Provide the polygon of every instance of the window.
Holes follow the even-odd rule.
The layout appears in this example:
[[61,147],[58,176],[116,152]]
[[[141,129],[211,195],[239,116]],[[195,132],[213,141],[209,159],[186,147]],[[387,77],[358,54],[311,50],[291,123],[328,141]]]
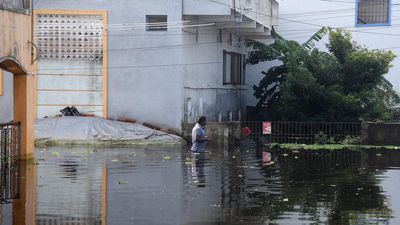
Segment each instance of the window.
[[222,38],[223,40],[223,34],[222,29],[219,29],[217,40],[218,43],[222,43],[223,42]]
[[167,15],[146,15],[146,30],[149,31],[167,31]]
[[233,39],[232,33],[229,34],[228,43],[230,45],[232,45]]
[[242,55],[237,53],[224,51],[223,58],[223,84],[230,84],[237,85],[244,84],[245,59]]
[[373,25],[377,26],[382,25],[390,25],[390,23],[391,5],[390,7],[391,0],[357,0],[356,3],[356,17],[356,26],[369,26]]

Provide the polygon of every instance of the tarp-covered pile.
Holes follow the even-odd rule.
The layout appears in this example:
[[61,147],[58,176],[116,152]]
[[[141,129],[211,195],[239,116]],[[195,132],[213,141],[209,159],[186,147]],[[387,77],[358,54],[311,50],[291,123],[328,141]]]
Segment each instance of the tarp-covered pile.
[[109,120],[97,117],[59,117],[55,118],[48,118],[35,121],[35,143],[38,145],[76,144],[111,145],[122,145],[169,144],[179,144],[184,143],[184,140],[180,137],[151,129],[136,123],[127,123]]

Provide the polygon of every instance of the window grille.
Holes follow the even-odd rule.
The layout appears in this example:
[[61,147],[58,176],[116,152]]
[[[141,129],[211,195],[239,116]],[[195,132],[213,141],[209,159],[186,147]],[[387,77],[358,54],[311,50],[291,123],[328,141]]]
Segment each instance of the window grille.
[[102,60],[103,54],[103,23],[101,15],[68,15],[46,14],[37,14],[36,35],[38,50],[38,59],[72,59],[95,60]]
[[357,17],[357,25],[389,25],[390,23],[390,11],[391,9],[390,4],[390,0],[358,0],[357,3],[357,13],[356,11]]

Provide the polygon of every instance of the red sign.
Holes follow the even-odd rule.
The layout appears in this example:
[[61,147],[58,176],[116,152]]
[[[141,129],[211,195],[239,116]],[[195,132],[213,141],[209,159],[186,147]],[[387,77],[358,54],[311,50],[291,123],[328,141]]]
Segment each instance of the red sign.
[[272,132],[272,123],[270,122],[263,122],[263,134],[271,134]]

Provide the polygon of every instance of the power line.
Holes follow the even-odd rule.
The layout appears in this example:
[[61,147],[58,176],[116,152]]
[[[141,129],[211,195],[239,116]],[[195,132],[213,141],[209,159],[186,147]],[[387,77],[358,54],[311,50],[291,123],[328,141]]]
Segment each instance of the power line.
[[[103,50],[103,52],[118,52],[122,51],[141,50],[158,50],[166,48],[170,48],[189,47],[194,47],[204,45],[222,44],[225,45],[233,45],[240,44],[244,44],[240,42],[233,42],[235,41],[229,42],[225,42],[213,41],[215,42],[211,42],[193,43],[187,44],[169,45],[153,46],[143,47],[123,48],[115,49],[111,49]],[[77,51],[72,53],[78,53],[81,55],[83,55],[79,53],[83,51]],[[87,48],[83,47],[86,49],[96,49],[94,48]],[[82,50],[78,48],[83,48],[81,47],[77,47],[78,50]],[[92,55],[92,53],[87,53],[88,55]],[[52,53],[55,54],[60,54],[58,53]]]

